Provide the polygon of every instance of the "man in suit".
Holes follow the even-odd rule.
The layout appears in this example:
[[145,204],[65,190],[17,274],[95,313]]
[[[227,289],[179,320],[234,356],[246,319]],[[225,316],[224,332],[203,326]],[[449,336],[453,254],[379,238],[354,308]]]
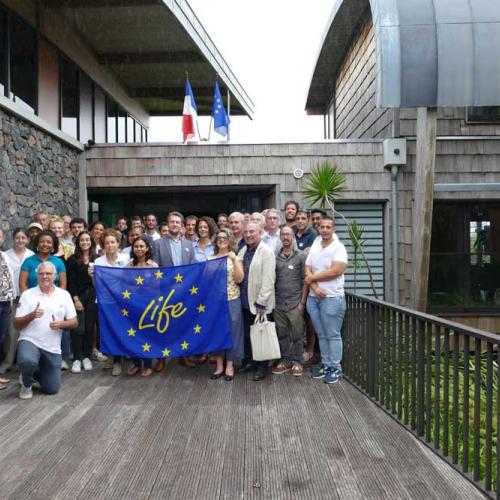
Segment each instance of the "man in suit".
[[243,236],[246,244],[237,255],[243,259],[244,275],[243,281],[240,285],[245,339],[245,362],[242,371],[248,371],[256,367],[254,381],[259,381],[267,377],[267,361],[253,362],[250,338],[250,327],[253,323],[257,315],[263,316],[271,314],[275,306],[275,256],[273,250],[261,240],[261,228],[259,224],[254,222],[249,222],[244,225]]
[[[170,212],[167,217],[168,229],[168,234],[154,242],[153,247],[153,258],[160,267],[169,267],[190,264],[196,261],[192,242],[183,238],[181,231],[184,221],[183,215],[178,212]],[[196,365],[188,358],[179,358],[179,363],[187,367],[192,368]],[[154,371],[161,372],[164,368],[164,360],[159,360],[155,366]]]

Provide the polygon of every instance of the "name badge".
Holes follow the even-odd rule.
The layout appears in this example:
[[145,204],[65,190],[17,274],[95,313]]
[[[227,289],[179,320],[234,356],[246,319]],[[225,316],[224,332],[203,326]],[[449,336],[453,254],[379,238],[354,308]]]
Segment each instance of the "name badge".
[[294,268],[294,266],[292,265],[288,265],[288,269],[293,270]]
[[189,252],[189,248],[185,248],[185,251],[188,252]]

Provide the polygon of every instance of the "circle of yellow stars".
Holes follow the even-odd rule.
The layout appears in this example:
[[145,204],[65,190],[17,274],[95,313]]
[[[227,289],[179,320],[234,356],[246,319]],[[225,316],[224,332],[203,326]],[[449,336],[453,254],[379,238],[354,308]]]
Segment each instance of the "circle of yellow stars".
[[[133,294],[127,289],[122,292],[123,298],[130,300]],[[206,312],[206,306],[200,303],[196,308],[199,314]],[[145,342],[142,346],[143,352],[151,352],[151,344]],[[202,330],[202,325],[196,324],[193,328],[194,334],[200,334]],[[135,337],[137,331],[132,327],[126,331],[129,337]],[[198,295],[199,288],[193,285],[189,290],[191,295]],[[163,357],[169,357],[172,351],[166,347],[161,352]],[[163,279],[164,275],[162,271],[159,270],[155,272],[155,278],[159,280]],[[174,277],[176,283],[182,283],[184,276],[179,273]],[[137,276],[135,279],[137,285],[144,285],[144,278],[141,276]],[[185,340],[180,344],[181,350],[187,350],[189,347],[189,343]],[[120,311],[124,317],[129,317],[129,311],[125,308]],[[163,301],[163,296],[158,299]]]

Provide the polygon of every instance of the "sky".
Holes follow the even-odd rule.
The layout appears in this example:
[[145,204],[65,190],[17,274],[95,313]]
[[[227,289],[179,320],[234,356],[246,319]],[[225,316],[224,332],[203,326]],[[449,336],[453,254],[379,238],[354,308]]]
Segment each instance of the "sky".
[[[231,117],[231,143],[306,142],[315,142],[323,140],[323,118],[319,116],[308,117],[304,109],[308,90],[324,31],[336,0],[312,0],[307,3],[301,0],[190,0],[189,3],[231,69],[255,104],[255,112],[253,121],[246,117]],[[177,142],[182,140],[181,125],[181,108],[178,118],[150,118],[149,142]],[[207,137],[210,117],[199,117],[200,135]],[[212,137],[216,142],[223,139],[212,131]]]

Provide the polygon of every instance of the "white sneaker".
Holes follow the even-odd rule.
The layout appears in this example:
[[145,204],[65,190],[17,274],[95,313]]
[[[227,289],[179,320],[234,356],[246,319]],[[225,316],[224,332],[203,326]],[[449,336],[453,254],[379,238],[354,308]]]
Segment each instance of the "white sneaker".
[[89,358],[85,358],[82,360],[82,364],[85,371],[91,371],[93,368],[93,366],[90,359]]
[[69,370],[69,366],[67,362],[63,360],[61,365],[61,369],[62,371],[65,370]]
[[93,349],[92,351],[91,358],[97,361],[101,361],[102,362],[107,361],[108,357],[104,355],[97,349]]
[[29,399],[31,399],[33,396],[32,387],[26,387],[23,385],[22,384],[20,390],[19,394],[19,398],[24,400]]
[[80,360],[75,360],[72,365],[71,372],[75,374],[81,373],[82,363]]
[[114,364],[113,365],[112,372],[112,376],[120,376],[122,372],[122,369],[121,364],[117,363],[116,363]]

